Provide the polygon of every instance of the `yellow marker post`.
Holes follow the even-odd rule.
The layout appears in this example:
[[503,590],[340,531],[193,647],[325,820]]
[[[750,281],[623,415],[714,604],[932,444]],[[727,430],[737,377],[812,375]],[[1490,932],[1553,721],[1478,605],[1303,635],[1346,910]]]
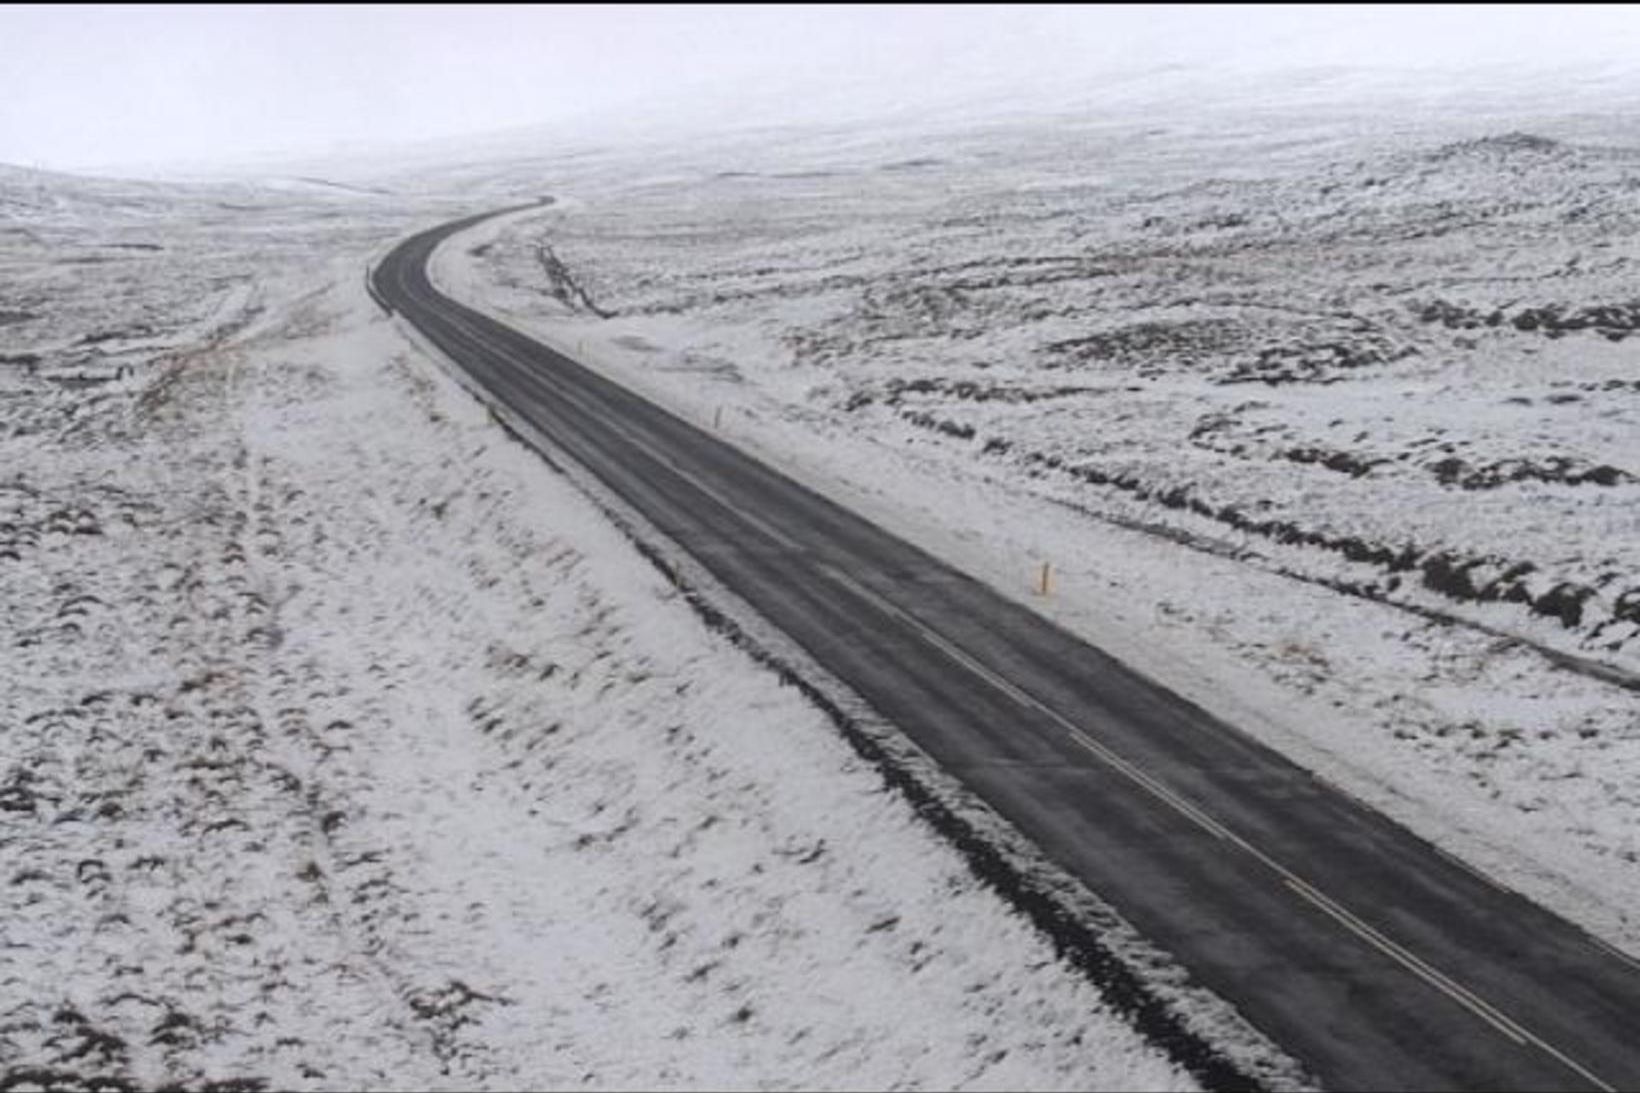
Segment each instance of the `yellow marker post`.
[[1050,585],[1050,563],[1044,561],[1041,566],[1039,581],[1038,594],[1044,596],[1049,595]]

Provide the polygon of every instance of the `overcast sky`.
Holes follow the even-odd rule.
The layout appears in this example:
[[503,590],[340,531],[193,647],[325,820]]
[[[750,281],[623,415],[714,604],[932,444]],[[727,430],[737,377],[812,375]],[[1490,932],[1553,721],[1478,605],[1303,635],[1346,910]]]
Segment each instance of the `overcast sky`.
[[707,122],[855,115],[985,90],[1168,64],[1246,69],[1323,64],[1455,69],[1480,64],[1640,64],[1640,8],[1632,6],[1248,6],[811,6],[552,6],[176,6],[0,6],[0,162],[67,169],[184,161],[229,161],[267,154],[301,153],[524,126],[674,116]]

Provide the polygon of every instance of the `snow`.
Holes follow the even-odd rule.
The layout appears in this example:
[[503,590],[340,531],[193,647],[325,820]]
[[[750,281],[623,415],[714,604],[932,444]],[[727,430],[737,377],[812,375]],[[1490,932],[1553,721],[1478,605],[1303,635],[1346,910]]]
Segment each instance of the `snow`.
[[[359,274],[367,258],[416,225],[454,215],[435,198],[399,205],[299,188],[237,190],[224,211],[219,190],[56,179],[27,183],[0,249],[0,308],[34,313],[5,330],[5,353],[37,358],[4,370],[0,444],[1,725],[0,768],[0,1083],[10,1087],[430,1088],[707,1087],[1191,1088],[1189,1077],[1133,1027],[847,746],[823,711],[707,623],[583,491],[516,442],[367,300]],[[87,371],[110,357],[128,370],[107,382]]]
[[[1447,849],[1631,952],[1640,954],[1640,799],[1633,790],[1640,753],[1640,425],[1634,271],[1640,158],[1619,111],[1529,117],[1513,102],[1466,117],[1278,110],[1130,120],[1087,113],[924,135],[816,134],[807,139],[521,159],[490,176],[497,194],[529,184],[562,199],[551,207],[495,221],[444,245],[435,264],[445,289],[601,368],[1033,606],[1258,736]],[[543,273],[543,244],[575,281],[572,293]],[[1042,561],[1055,572],[1052,596],[1032,592]]]
[[[445,288],[590,362],[1016,597],[1620,948],[1640,955],[1640,691],[1633,600],[1640,546],[1633,272],[1639,159],[1622,103],[1509,89],[1462,110],[1414,85],[1387,111],[1351,107],[1347,79],[1202,105],[1181,76],[1171,107],[1121,113],[1153,93],[1135,85],[1057,112],[627,143],[507,141],[468,156],[446,146],[387,161],[260,169],[261,183],[158,184],[0,169],[0,791],[0,1085],[229,1088],[783,1087],[1188,1088],[1192,1079],[1091,977],[1072,968],[840,735],[826,681],[658,543],[683,588],[633,546],[645,528],[572,467],[555,469],[513,440],[362,287],[362,268],[413,229],[542,194],[555,201],[452,239],[435,262]],[[1302,1083],[1298,1070],[1080,892],[1091,923],[1188,1027],[1274,1087]],[[970,818],[1029,869],[1030,856],[969,801]]]

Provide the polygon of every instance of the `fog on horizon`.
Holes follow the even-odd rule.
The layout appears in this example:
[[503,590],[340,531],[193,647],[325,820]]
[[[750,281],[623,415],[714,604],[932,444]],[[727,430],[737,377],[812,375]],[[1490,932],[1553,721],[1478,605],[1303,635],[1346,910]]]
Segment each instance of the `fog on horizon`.
[[853,118],[985,93],[1003,94],[1161,66],[1245,73],[1316,65],[1444,71],[1491,65],[1633,67],[1640,56],[1640,8],[1629,6],[1125,6],[387,6],[13,6],[0,7],[0,162],[67,170],[307,155],[535,125],[600,126],[802,121]]

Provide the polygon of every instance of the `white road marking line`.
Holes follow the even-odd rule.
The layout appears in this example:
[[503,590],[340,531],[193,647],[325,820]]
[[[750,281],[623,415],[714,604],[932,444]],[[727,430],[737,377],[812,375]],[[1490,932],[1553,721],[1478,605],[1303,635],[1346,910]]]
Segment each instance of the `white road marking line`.
[[[794,552],[799,552],[804,548],[778,528],[759,517],[742,509],[734,503],[723,496],[714,488],[701,481],[697,476],[676,466],[671,466],[672,470],[722,506],[757,528],[764,534]],[[647,445],[641,441],[634,441],[647,450]]]
[[1286,879],[1285,883],[1297,894],[1373,946],[1438,987],[1485,1019],[1508,1038],[1521,1045],[1532,1042],[1531,1036],[1516,1023],[1474,994],[1428,966],[1420,959],[1408,952],[1311,885],[1297,879]]
[[1597,937],[1593,939],[1596,945],[1611,956],[1634,969],[1640,970],[1640,961],[1628,953]]
[[1207,832],[1240,848],[1280,877],[1290,890],[1476,1016],[1515,1043],[1534,1046],[1606,1093],[1616,1093],[1616,1088],[1523,1027],[1479,996],[1356,916],[1344,906],[1230,830],[1194,804],[1092,738],[1067,718],[976,661],[973,657],[888,600],[833,567],[821,565],[825,575],[913,628],[923,639],[1015,701],[1046,716],[1068,733],[1072,740]]
[[[677,465],[676,460],[654,448],[646,439],[633,433],[623,425],[606,417],[603,423],[630,444],[642,451],[658,464],[667,468],[721,506],[781,545],[795,552],[803,549],[800,544],[763,518],[746,511],[694,474]],[[535,370],[531,364],[515,355],[505,345],[499,345],[464,321],[447,316],[447,320],[467,334],[486,349],[514,366],[533,374]]]
[[[640,437],[620,423],[605,417],[605,426],[650,458],[663,466],[750,525],[792,551],[802,550],[802,545],[784,532],[757,515],[745,510],[695,474],[677,465],[677,460],[657,450],[646,438]],[[478,343],[516,368],[534,373],[533,366],[508,350],[507,346],[499,345],[461,320],[445,317]]]
[[[994,672],[899,607],[828,564],[818,568],[825,575],[909,626],[932,646],[1022,706],[1034,710],[1060,727],[1081,747],[1216,838],[1232,843],[1279,876],[1292,892],[1459,1004],[1515,1043],[1536,1047],[1605,1093],[1616,1093],[1616,1088],[1529,1031],[1474,993],[1385,935],[1229,829],[1193,803],[1091,737],[1064,716]],[[729,511],[787,547],[800,550],[799,545],[774,526],[739,507],[691,473],[678,468],[645,441],[616,424],[613,429],[658,462],[665,465]],[[445,319],[487,350],[516,366],[528,370],[532,367],[461,320],[445,315]]]

